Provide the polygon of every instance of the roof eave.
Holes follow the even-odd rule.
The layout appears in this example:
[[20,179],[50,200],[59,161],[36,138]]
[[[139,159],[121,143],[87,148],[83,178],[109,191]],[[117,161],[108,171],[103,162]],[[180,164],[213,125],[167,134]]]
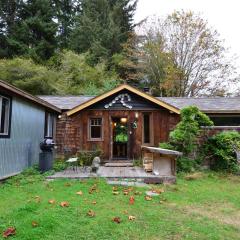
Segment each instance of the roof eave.
[[67,112],[67,116],[70,116],[86,108],[91,105],[100,101],[120,91],[125,89],[138,95],[154,103],[167,109],[172,112],[177,113],[175,114],[180,114],[180,110],[177,108],[163,101],[156,98],[133,87],[126,84],[123,84],[109,91],[91,99],[86,102],[75,107]]
[[28,93],[11,85],[10,84],[5,82],[1,80],[0,81],[0,86],[4,88],[5,90],[15,94],[16,95],[31,101],[31,102],[35,102],[33,103],[43,106],[48,109],[52,110],[56,112],[61,113],[61,109],[43,100]]

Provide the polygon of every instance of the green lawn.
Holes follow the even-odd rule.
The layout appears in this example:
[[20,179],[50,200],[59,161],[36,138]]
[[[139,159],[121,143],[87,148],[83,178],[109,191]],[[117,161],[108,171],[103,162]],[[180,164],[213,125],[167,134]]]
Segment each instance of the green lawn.
[[[72,180],[57,180],[48,182],[38,176],[27,176],[14,178],[9,182],[0,185],[0,233],[12,225],[16,228],[16,235],[8,238],[21,240],[54,239],[67,239],[71,240],[78,239],[102,240],[141,239],[155,240],[164,239],[232,239],[240,239],[240,177],[216,175],[212,173],[204,173],[202,177],[191,181],[179,177],[176,185],[157,186],[165,189],[165,192],[149,201],[144,200],[144,194],[145,189],[141,188],[130,189],[129,196],[122,193],[123,187],[119,187],[119,195],[113,195],[111,186],[106,184],[104,180],[95,179],[86,181]],[[129,205],[129,198],[136,190],[144,193],[141,195],[135,195],[135,204]],[[89,190],[95,183],[98,190],[89,195]],[[93,217],[87,216],[88,210],[93,210],[97,216]],[[111,220],[115,217],[121,217],[121,223],[117,224]],[[69,202],[69,207],[61,207],[60,204],[63,200]],[[129,215],[136,216],[135,220],[131,221],[128,219]],[[48,203],[51,198],[57,202],[53,204]],[[76,195],[78,191],[82,191],[83,195]],[[31,226],[34,220],[37,226]]]

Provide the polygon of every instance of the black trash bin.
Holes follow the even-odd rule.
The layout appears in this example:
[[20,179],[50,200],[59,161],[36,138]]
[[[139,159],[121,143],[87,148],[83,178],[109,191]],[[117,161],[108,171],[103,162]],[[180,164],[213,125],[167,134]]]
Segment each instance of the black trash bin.
[[53,139],[47,138],[42,142],[40,144],[40,148],[42,152],[39,155],[39,168],[41,172],[45,172],[51,170],[53,166],[53,149],[55,145]]

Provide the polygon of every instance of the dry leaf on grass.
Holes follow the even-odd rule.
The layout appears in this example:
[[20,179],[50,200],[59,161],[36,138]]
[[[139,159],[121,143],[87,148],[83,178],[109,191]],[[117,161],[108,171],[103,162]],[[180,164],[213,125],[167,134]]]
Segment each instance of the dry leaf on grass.
[[123,211],[124,214],[128,214],[128,211],[126,210]]
[[63,185],[66,187],[70,187],[72,184],[68,182]]
[[135,191],[134,194],[137,195],[141,195],[143,193],[139,191]]
[[33,220],[31,224],[33,228],[34,227],[37,227],[39,225],[38,222],[34,221]]
[[203,178],[204,174],[203,176],[203,173],[199,172],[194,172],[196,173],[189,174],[184,177],[184,179],[190,181],[195,180],[199,180],[197,179]]
[[145,197],[146,202],[147,201],[151,201],[152,199],[152,197],[147,195]]
[[69,207],[69,203],[66,201],[64,201],[60,203],[60,206],[63,207]]
[[115,217],[111,220],[114,222],[119,224],[120,222],[121,224],[121,220],[120,217]]
[[97,185],[95,183],[89,190],[89,194],[92,194],[94,192],[98,192],[97,189]]
[[35,202],[38,203],[42,200],[41,199],[40,196],[35,196]]
[[83,195],[82,191],[79,191],[75,193],[78,195]]
[[94,201],[91,203],[95,205],[95,204],[98,202]]
[[51,199],[47,201],[49,202],[47,203],[51,204],[55,204],[57,202],[53,199]]
[[93,210],[89,210],[87,214],[89,217],[95,217],[95,212]]
[[16,234],[16,228],[14,227],[10,227],[8,228],[3,232],[2,236],[5,238],[10,237],[8,236],[12,236]]
[[135,201],[134,196],[130,196],[129,200],[129,204],[132,205],[133,205]]
[[124,189],[123,192],[124,195],[128,195],[129,194],[129,190],[128,189]]
[[112,195],[119,195],[119,193],[120,192],[116,191],[111,192],[114,194]]
[[164,193],[164,189],[158,188],[160,189],[152,189],[152,193],[156,193],[159,194]]
[[118,191],[118,187],[117,186],[113,186],[112,189],[112,191]]
[[127,218],[130,220],[135,220],[137,218],[135,216],[131,216],[131,215]]

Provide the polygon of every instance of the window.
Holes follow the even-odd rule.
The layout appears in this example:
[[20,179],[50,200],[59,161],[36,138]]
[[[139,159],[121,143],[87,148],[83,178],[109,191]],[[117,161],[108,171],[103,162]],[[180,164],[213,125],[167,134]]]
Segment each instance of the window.
[[150,124],[151,114],[149,113],[144,113],[143,116],[143,143],[148,144],[152,143],[151,142],[151,131]]
[[89,135],[90,139],[94,140],[99,139],[97,140],[102,139],[102,119],[100,118],[91,118],[90,121],[90,125],[89,127],[90,133]]
[[5,97],[0,95],[0,137],[9,137],[10,135],[10,114],[11,102],[10,98]]
[[53,138],[54,134],[54,130],[55,118],[54,114],[50,113],[46,113],[45,118],[45,137]]

